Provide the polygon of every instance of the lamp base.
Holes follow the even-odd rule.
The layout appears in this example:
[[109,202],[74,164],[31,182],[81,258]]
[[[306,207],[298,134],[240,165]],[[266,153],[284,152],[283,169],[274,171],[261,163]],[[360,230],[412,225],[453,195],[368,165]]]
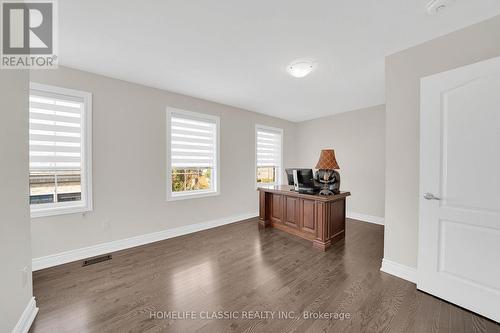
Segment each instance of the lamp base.
[[327,188],[323,188],[319,193],[319,195],[329,196],[334,194],[334,192],[333,192]]

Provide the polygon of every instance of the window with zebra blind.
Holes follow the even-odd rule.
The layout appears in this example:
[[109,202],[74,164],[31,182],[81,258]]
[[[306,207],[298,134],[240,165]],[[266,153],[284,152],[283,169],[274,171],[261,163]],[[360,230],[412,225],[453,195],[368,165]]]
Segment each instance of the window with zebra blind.
[[282,161],[282,143],[283,131],[282,129],[259,125],[256,125],[256,180],[257,186],[266,185],[281,185]]
[[219,129],[220,119],[216,116],[171,108],[167,108],[167,200],[176,200],[215,195],[219,194]]
[[92,98],[90,93],[35,83],[31,83],[29,101],[29,199],[32,217],[36,217],[83,212],[92,210],[91,169],[91,127],[92,121],[91,114]]

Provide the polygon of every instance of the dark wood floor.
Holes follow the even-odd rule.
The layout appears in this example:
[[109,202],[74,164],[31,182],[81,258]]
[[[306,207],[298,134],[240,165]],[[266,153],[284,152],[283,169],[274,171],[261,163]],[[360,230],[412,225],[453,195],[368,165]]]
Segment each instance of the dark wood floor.
[[[40,310],[30,332],[285,332],[500,332],[500,325],[433,297],[417,291],[414,284],[379,271],[383,252],[383,226],[348,220],[346,240],[335,244],[326,254],[314,249],[309,242],[276,230],[259,231],[254,219],[115,253],[112,260],[81,268],[80,262],[34,272],[34,292]],[[257,311],[294,311],[295,319],[193,320],[151,318],[153,312],[159,317],[167,311],[194,311],[198,317],[204,311],[238,311],[253,315]],[[330,313],[348,313],[353,317],[344,320],[306,319],[299,317],[302,311]]]

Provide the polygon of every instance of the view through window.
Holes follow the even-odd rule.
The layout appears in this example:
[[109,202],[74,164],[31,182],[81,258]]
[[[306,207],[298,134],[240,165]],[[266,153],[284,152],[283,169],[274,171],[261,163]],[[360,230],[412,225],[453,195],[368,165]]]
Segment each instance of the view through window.
[[71,201],[81,201],[81,170],[68,170],[52,171],[34,170],[30,172],[30,204],[41,204]]
[[172,192],[180,192],[196,190],[207,190],[211,189],[212,176],[211,178],[212,168],[172,168]]

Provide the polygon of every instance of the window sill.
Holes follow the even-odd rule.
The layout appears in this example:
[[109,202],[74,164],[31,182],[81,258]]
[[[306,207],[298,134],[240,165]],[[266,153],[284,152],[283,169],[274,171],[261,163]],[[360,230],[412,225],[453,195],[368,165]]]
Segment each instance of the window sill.
[[216,196],[220,195],[219,191],[215,192],[212,191],[208,192],[202,192],[192,193],[178,194],[173,196],[170,192],[167,197],[167,202],[191,199],[195,199],[207,197]]
[[35,209],[31,208],[30,215],[32,219],[46,217],[61,215],[74,214],[83,213],[88,212],[93,210],[85,205],[79,205],[77,206],[71,206],[57,207],[43,208]]

